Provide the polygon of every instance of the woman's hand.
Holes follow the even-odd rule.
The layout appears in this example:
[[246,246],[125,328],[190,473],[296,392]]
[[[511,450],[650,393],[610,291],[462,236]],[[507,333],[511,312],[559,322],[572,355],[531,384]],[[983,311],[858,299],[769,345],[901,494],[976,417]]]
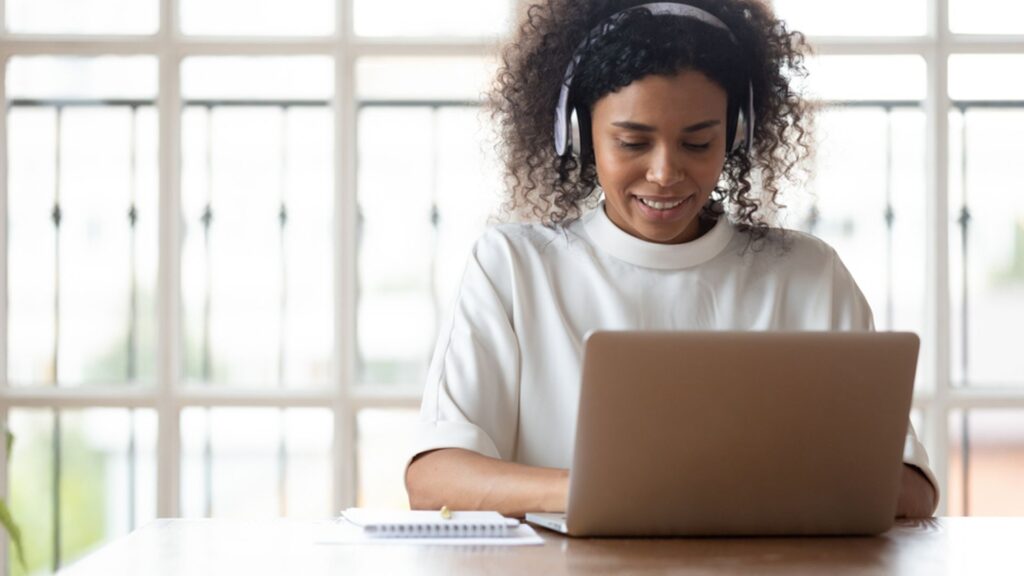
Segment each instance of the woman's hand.
[[932,516],[936,507],[936,491],[927,478],[916,467],[903,464],[901,485],[897,507],[896,518],[926,518]]

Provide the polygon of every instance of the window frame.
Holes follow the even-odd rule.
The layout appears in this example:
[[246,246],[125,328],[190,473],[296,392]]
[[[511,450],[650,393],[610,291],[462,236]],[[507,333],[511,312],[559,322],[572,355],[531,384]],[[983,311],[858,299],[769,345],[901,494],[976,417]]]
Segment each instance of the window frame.
[[[333,420],[332,500],[335,511],[354,504],[357,490],[356,417],[366,408],[417,409],[422,398],[418,389],[375,390],[357,385],[355,328],[357,267],[356,224],[357,219],[356,134],[358,107],[354,78],[356,61],[365,56],[496,56],[495,42],[486,38],[428,39],[356,38],[352,26],[353,0],[335,0],[335,32],[325,37],[224,37],[183,35],[178,28],[178,0],[159,0],[160,26],[154,35],[64,35],[7,33],[5,0],[0,1],[0,100],[7,102],[6,67],[11,57],[38,55],[77,56],[148,55],[158,60],[159,231],[158,236],[156,381],[150,386],[71,388],[11,388],[7,381],[7,306],[0,307],[0,427],[6,427],[10,409],[33,408],[60,410],[95,408],[153,409],[157,415],[157,517],[174,517],[180,515],[181,447],[180,414],[187,407],[230,407],[319,408],[330,410]],[[180,263],[181,215],[181,61],[188,56],[293,56],[322,55],[334,59],[333,127],[334,156],[333,217],[334,338],[331,386],[320,391],[282,390],[261,391],[196,389],[183,386],[181,338]],[[7,303],[7,218],[0,219],[0,302]],[[6,215],[8,183],[7,163],[0,163],[0,209]],[[7,497],[6,447],[0,442],[0,497]],[[7,113],[0,115],[0,157],[7,158]],[[1,538],[0,563],[7,572],[8,538]]]
[[[159,249],[157,321],[157,380],[149,387],[68,389],[10,388],[7,381],[7,162],[0,162],[0,329],[0,427],[6,427],[9,410],[18,408],[77,409],[99,407],[154,409],[157,414],[157,516],[178,517],[180,509],[180,411],[190,407],[311,407],[329,409],[334,417],[333,505],[337,511],[357,501],[356,416],[365,408],[417,408],[421,399],[418,389],[376,390],[358,386],[356,369],[357,247],[356,131],[358,108],[355,81],[355,63],[364,56],[496,56],[492,39],[364,38],[354,36],[352,21],[354,0],[335,0],[335,33],[321,38],[184,36],[178,28],[177,0],[159,0],[160,27],[155,35],[103,36],[12,34],[5,31],[5,0],[0,3],[0,101],[6,102],[6,66],[11,57],[26,55],[149,55],[158,59],[159,173]],[[334,292],[332,386],[321,391],[269,391],[199,390],[182,386],[180,270],[181,208],[180,156],[181,122],[180,64],[184,57],[209,55],[326,55],[334,60],[333,136],[334,148],[334,225],[333,266]],[[934,378],[930,388],[915,394],[914,407],[922,412],[923,426],[919,433],[930,452],[932,465],[943,487],[948,485],[949,415],[960,409],[999,408],[1024,409],[1024,389],[957,389],[951,381],[950,191],[949,111],[954,107],[948,95],[948,59],[951,54],[1024,54],[1024,35],[994,36],[951,34],[947,0],[928,0],[928,34],[920,37],[808,37],[820,55],[919,55],[926,60],[928,85],[924,107],[926,118],[926,323],[922,352]],[[4,443],[0,442],[0,496],[7,495],[7,466]],[[0,158],[7,158],[7,113],[0,115]],[[1,538],[0,561],[7,570],[7,538]],[[515,10],[521,14],[529,0],[516,0]],[[947,494],[943,494],[938,513],[946,513]]]

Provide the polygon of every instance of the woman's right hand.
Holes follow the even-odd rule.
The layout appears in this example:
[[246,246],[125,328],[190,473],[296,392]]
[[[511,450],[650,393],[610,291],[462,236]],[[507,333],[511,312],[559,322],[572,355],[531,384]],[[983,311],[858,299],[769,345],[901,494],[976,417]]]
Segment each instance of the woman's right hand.
[[406,469],[406,485],[412,509],[440,509],[443,505],[453,510],[495,510],[507,516],[522,517],[528,512],[564,512],[566,507],[568,494],[568,470],[562,469],[537,467],[503,461],[463,449],[447,448],[419,454]]

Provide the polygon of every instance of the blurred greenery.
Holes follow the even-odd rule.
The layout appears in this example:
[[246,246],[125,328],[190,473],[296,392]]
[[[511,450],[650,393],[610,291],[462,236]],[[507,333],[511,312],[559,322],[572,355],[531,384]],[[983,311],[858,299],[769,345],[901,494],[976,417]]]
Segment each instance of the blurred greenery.
[[366,385],[393,385],[397,386],[406,385],[410,387],[410,383],[419,383],[425,376],[426,364],[388,360],[382,361],[361,359],[359,366],[359,383]]
[[1024,218],[1019,218],[1014,226],[1014,245],[1013,256],[1006,268],[993,272],[991,275],[992,284],[1019,284],[1024,283]]
[[[0,522],[7,532],[16,552],[19,562],[22,567],[26,567],[22,542],[21,530],[11,514],[9,508],[5,499],[0,499]],[[14,437],[10,430],[5,430],[6,444],[6,452],[8,463],[10,459],[11,450],[13,449]]]
[[1004,282],[1011,283],[1018,283],[1024,281],[1024,218],[1017,220],[1014,233],[1014,246],[1013,259],[1010,265],[999,275],[999,279]]
[[[47,573],[53,570],[53,432],[51,411],[32,411],[36,417],[21,419],[27,425],[17,431],[19,440],[9,468],[11,511],[21,521],[25,567],[10,558],[8,569],[12,576]],[[62,432],[62,476],[60,488],[61,516],[61,563],[66,566],[106,538],[106,518],[103,512],[106,506],[106,458],[102,452],[89,445],[83,430],[72,422]]]

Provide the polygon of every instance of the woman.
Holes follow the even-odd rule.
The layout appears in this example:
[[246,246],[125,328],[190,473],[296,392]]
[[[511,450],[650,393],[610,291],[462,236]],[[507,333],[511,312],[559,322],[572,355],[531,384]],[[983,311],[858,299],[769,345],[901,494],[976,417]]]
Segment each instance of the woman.
[[[646,4],[627,0],[550,0],[531,6],[517,36],[506,49],[491,100],[498,123],[511,191],[508,208],[540,222],[495,226],[478,241],[468,264],[452,318],[441,332],[424,395],[420,430],[406,480],[413,508],[495,509],[509,515],[566,509],[583,335],[596,329],[701,330],[872,330],[871,309],[832,248],[811,236],[769,228],[782,180],[792,179],[810,151],[808,105],[792,90],[791,81],[806,74],[802,61],[807,45],[759,0],[692,0]],[[930,516],[937,503],[936,484],[922,447],[909,426],[898,516]],[[568,118],[575,113],[580,135],[573,139]]]

